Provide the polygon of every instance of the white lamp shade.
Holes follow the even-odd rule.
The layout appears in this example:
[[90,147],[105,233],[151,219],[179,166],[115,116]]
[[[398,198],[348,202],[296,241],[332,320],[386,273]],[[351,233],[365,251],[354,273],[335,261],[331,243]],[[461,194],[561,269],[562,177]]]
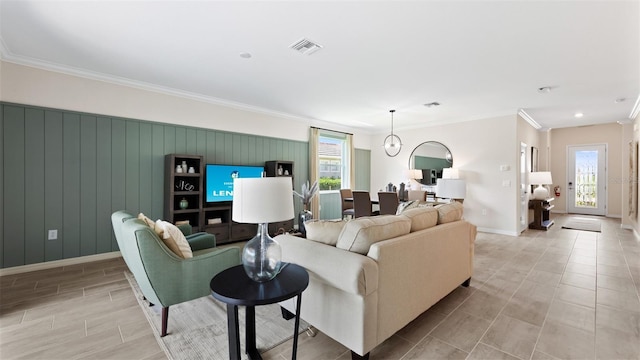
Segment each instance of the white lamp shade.
[[445,168],[443,169],[442,178],[445,179],[459,179],[459,172],[457,168]]
[[443,179],[437,179],[436,192],[436,196],[441,198],[458,199],[464,199],[466,196],[466,182],[461,179]]
[[551,173],[549,172],[531,172],[529,176],[529,183],[532,185],[548,185],[553,183]]
[[292,179],[289,177],[267,177],[263,178],[234,178],[232,220],[241,223],[269,223],[287,220],[294,218],[293,194]]
[[423,174],[421,169],[409,169],[407,174],[409,179],[413,179],[418,180],[423,179]]

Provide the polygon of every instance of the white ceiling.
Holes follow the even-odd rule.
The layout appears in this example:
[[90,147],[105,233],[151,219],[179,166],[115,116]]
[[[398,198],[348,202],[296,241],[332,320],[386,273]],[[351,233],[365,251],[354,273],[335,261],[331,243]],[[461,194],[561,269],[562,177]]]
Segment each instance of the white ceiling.
[[[199,98],[285,114],[305,120],[331,122],[372,132],[387,131],[390,125],[389,109],[395,109],[395,128],[410,128],[514,114],[521,109],[546,129],[630,120],[629,116],[640,93],[640,1],[410,1],[287,1],[8,1],[0,1],[0,54],[4,60],[192,95]],[[311,56],[298,53],[288,47],[304,37],[324,46]],[[442,105],[427,109],[423,104],[436,101]],[[538,87],[552,87],[549,93],[538,93]],[[247,59],[238,56],[245,51],[253,56]],[[585,114],[580,120],[573,117],[577,111]]]

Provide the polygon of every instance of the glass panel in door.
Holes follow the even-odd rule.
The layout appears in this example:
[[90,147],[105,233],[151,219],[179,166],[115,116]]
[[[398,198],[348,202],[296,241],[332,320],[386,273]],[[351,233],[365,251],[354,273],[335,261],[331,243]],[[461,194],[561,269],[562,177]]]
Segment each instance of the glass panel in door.
[[606,167],[605,163],[606,159],[606,144],[596,145],[569,146],[568,157],[568,182],[567,186],[568,204],[568,213],[599,215],[605,215],[606,203]]

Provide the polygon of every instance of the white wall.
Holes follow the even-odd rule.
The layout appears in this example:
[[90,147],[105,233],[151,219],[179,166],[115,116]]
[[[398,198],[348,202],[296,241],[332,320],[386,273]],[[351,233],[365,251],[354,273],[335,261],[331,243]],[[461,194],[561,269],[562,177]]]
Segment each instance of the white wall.
[[0,101],[84,112],[160,122],[249,134],[303,141],[308,141],[310,125],[354,133],[355,148],[370,149],[370,135],[337,125],[306,119],[295,118],[283,114],[269,113],[256,109],[235,107],[213,102],[202,97],[163,93],[159,91],[153,91],[151,87],[145,89],[56,72],[0,61]]
[[[403,143],[402,151],[395,157],[387,157],[382,146],[385,134],[373,135],[371,145],[372,170],[371,191],[378,191],[390,182],[396,185],[401,182],[408,183],[405,172],[408,168],[410,154],[416,146],[426,141],[438,141],[444,144],[451,150],[453,157],[453,166],[460,170],[460,176],[467,181],[467,196],[464,201],[465,211],[464,217],[477,226],[482,231],[517,235],[517,207],[518,185],[517,181],[519,145],[516,134],[516,124],[517,116],[514,112],[514,116],[509,116],[415,129],[396,131]],[[509,165],[509,171],[500,171],[500,165]],[[507,182],[509,186],[503,186],[503,182]]]

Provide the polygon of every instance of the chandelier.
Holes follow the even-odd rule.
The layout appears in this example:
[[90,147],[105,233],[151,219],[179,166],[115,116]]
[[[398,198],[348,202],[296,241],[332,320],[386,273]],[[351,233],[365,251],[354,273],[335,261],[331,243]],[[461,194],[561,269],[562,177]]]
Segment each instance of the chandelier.
[[398,155],[401,150],[402,144],[401,140],[398,136],[393,133],[393,117],[395,110],[388,110],[391,114],[391,133],[384,140],[384,146],[386,154],[391,157]]

